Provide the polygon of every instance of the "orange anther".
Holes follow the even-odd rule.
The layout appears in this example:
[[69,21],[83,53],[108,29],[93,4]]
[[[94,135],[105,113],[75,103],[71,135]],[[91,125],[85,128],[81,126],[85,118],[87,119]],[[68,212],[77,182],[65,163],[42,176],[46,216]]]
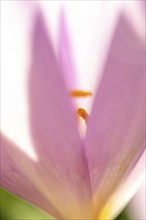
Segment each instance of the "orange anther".
[[77,115],[81,117],[86,121],[87,120],[89,115],[88,114],[85,110],[86,109],[80,108],[78,108],[77,113]]
[[72,92],[70,93],[72,97],[85,97],[93,95],[92,94],[92,93],[88,91],[78,90],[72,90],[74,91],[70,91]]

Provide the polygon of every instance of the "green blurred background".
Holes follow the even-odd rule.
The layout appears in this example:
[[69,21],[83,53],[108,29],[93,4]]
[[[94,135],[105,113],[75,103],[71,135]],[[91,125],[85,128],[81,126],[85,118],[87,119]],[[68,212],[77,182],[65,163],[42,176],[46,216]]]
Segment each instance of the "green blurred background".
[[[24,219],[31,220],[52,220],[52,218],[48,218],[50,217],[45,213],[38,209],[34,207],[20,199],[14,196],[6,191],[2,189],[1,188],[0,197],[1,201],[0,210],[1,216],[0,214],[0,219],[3,220],[26,220]],[[126,211],[124,211],[115,219],[118,220],[129,220]]]

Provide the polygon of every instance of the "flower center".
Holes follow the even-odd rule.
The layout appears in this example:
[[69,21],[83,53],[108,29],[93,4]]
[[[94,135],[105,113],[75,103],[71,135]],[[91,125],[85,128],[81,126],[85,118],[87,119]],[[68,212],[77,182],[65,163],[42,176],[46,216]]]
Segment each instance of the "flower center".
[[[84,98],[90,96],[92,96],[92,93],[90,91],[78,90],[72,90],[70,93],[72,97],[77,98]],[[85,109],[83,108],[78,108],[77,111],[77,115],[79,116],[87,122],[87,120],[89,116]]]

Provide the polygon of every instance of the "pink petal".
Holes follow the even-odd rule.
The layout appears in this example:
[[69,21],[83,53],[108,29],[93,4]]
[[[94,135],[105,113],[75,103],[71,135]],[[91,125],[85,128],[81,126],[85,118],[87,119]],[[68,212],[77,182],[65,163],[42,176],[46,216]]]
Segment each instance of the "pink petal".
[[[30,110],[30,129],[33,145],[37,153],[39,159],[36,164],[28,165],[28,161],[24,157],[23,164],[23,169],[25,166],[25,171],[22,170],[21,165],[18,169],[19,163],[21,164],[21,158],[18,157],[17,166],[18,173],[25,172],[25,174],[31,182],[34,188],[37,188],[41,193],[57,210],[62,215],[64,219],[84,219],[89,218],[91,212],[90,208],[91,204],[91,197],[90,192],[91,190],[87,165],[77,127],[76,118],[71,105],[71,101],[59,68],[55,59],[51,44],[46,33],[45,26],[43,22],[41,14],[38,14],[36,18],[35,27],[32,38],[32,52],[31,57],[32,57],[29,75],[28,91]],[[2,185],[15,194],[15,188],[13,189],[7,185]],[[13,176],[6,176],[7,181],[13,181]],[[36,193],[36,204],[39,198]],[[28,192],[31,198],[32,194]],[[46,210],[46,204],[43,208]],[[17,179],[15,183],[17,187]]]
[[[144,153],[137,163],[136,165],[126,180],[126,181],[123,182],[112,196],[108,202],[110,204],[112,204],[113,209],[111,209],[110,218],[111,219],[115,219],[121,211],[125,208],[128,203],[132,198],[135,194],[141,185],[143,181],[145,178],[145,171],[144,173],[145,165],[145,153]],[[142,199],[140,203],[140,206],[142,206]],[[139,219],[143,219],[141,218],[137,218],[137,220]],[[128,209],[128,212],[130,215],[129,211]],[[143,196],[145,195],[144,193]],[[137,201],[138,203],[138,200]],[[139,210],[139,207],[138,208]],[[134,210],[133,211],[134,213]]]
[[[0,185],[11,192],[29,202],[43,209],[49,213],[57,217],[60,216],[57,210],[52,205],[50,202],[32,182],[30,176],[34,176],[33,175],[32,169],[37,168],[39,164],[32,160],[27,156],[20,150],[18,148],[15,144],[11,142],[2,134],[1,135],[1,183]],[[27,173],[29,170],[29,174]]]
[[89,117],[87,132],[85,139],[86,148],[88,161],[89,161],[89,169],[91,176],[92,187],[96,198],[101,203],[95,205],[100,207],[109,195],[115,190],[118,185],[127,175],[135,165],[138,160],[144,151],[145,131],[145,75],[144,45],[131,28],[123,16],[121,16],[118,23],[111,45],[108,55],[101,82],[96,94],[90,118]]
[[73,62],[72,54],[71,50],[70,39],[69,34],[67,28],[65,17],[64,10],[61,11],[60,24],[59,42],[58,49],[59,59],[59,63],[61,69],[62,69],[65,76],[66,83],[69,89],[75,89],[77,85],[75,74],[75,66]]

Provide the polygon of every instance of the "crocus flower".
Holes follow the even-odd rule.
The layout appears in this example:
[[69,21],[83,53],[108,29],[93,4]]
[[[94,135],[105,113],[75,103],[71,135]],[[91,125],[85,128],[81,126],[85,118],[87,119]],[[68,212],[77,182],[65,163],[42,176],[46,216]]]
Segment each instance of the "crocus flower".
[[29,130],[34,151],[34,157],[30,157],[24,152],[20,150],[16,143],[12,142],[5,134],[1,135],[2,154],[1,169],[1,186],[9,191],[48,212],[52,219],[74,219],[78,220],[113,219],[128,201],[135,189],[135,177],[133,173],[134,169],[139,172],[137,165],[144,152],[145,146],[144,120],[145,116],[144,111],[144,95],[145,84],[144,77],[144,47],[142,41],[129,24],[123,14],[120,17],[109,49],[100,84],[94,96],[93,108],[88,118],[85,112],[80,115],[86,120],[87,130],[84,138],[81,138],[78,129],[78,121],[75,109],[73,105],[70,93],[74,96],[82,95],[84,96],[92,94],[85,91],[69,91],[69,86],[66,84],[70,80],[74,71],[73,68],[66,29],[63,22],[61,23],[60,50],[60,65],[56,60],[50,39],[46,30],[45,24],[41,12],[36,13],[31,46],[31,58],[29,71],[27,81],[27,98],[29,105],[29,111],[28,115],[30,124]]

